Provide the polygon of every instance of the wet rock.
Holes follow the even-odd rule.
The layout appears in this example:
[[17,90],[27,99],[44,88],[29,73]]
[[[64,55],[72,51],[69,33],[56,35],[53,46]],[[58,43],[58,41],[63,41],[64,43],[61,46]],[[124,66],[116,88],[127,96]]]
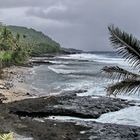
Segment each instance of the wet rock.
[[48,97],[43,97],[35,99],[29,99],[18,102],[11,104],[10,105],[10,112],[19,115],[24,116],[37,117],[43,117],[54,115],[67,116],[71,116],[85,118],[97,118],[101,116],[104,113],[115,111],[117,111],[126,107],[130,106],[128,102],[121,101],[120,99],[116,99],[104,97],[97,98],[85,97],[79,97],[75,93],[71,94],[64,94],[56,96]]
[[86,97],[79,97],[75,94],[68,94],[55,96],[35,98],[31,99],[27,99],[22,101],[17,101],[12,103],[4,104],[0,104],[0,129],[2,130],[15,132],[20,135],[28,137],[32,137],[35,140],[91,140],[112,140],[116,139],[123,140],[140,140],[140,127],[130,126],[111,124],[104,124],[91,121],[84,121],[70,122],[47,119],[43,117],[55,115],[62,116],[70,116],[84,118],[97,118],[101,115],[106,112],[115,111],[130,106],[128,102],[123,101],[120,99],[111,98],[103,97],[96,98]]
[[0,102],[1,104],[4,100],[8,100],[7,99],[1,92],[0,95]]
[[0,85],[0,89],[6,89],[5,85]]
[[27,96],[25,95],[30,96],[34,96],[28,92],[24,95]]
[[4,86],[5,86],[6,89],[9,89],[13,87],[13,83],[11,82],[6,82]]
[[35,64],[39,65],[48,64],[53,64],[47,60],[47,62],[45,58],[45,60],[42,59],[38,60],[40,59],[36,60],[32,60],[32,63]]
[[82,90],[74,90],[66,91],[62,92],[60,96],[66,96],[64,95],[72,96],[74,96],[72,95],[76,96],[76,94],[80,93],[84,93],[88,91],[84,89]]
[[[90,137],[94,136],[96,137],[100,140],[115,140],[113,139],[120,140],[139,140],[140,138],[140,127],[128,126],[124,125],[108,124],[97,123],[94,122],[89,124],[88,125],[93,128],[89,131],[86,132],[90,135],[91,135]],[[98,132],[96,133],[95,133],[94,132]],[[93,133],[95,134],[93,135]]]

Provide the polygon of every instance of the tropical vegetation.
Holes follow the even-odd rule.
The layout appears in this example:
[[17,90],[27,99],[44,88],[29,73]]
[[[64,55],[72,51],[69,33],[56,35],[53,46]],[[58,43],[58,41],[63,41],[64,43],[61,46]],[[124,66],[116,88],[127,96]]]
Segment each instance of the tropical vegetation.
[[16,65],[25,63],[27,61],[29,54],[30,56],[30,51],[31,47],[29,47],[30,45],[31,44],[27,44],[25,39],[21,41],[21,37],[20,34],[17,33],[15,37],[9,29],[6,28],[8,27],[3,27],[2,29],[1,27],[0,34],[0,68],[1,68],[12,65],[12,64],[16,64]]
[[14,36],[15,36],[19,33],[22,37],[20,40],[24,43],[26,38],[26,43],[29,44],[33,44],[31,55],[33,56],[37,56],[48,53],[59,53],[61,51],[60,44],[53,40],[51,38],[39,31],[37,31],[31,28],[22,27],[18,26],[7,26],[7,28],[11,31]]
[[115,95],[123,93],[128,94],[137,93],[140,89],[140,73],[139,75],[140,69],[140,41],[136,39],[133,35],[120,30],[118,27],[114,27],[114,25],[112,25],[108,27],[108,29],[110,34],[110,38],[109,38],[112,45],[117,51],[119,55],[120,55],[134,68],[139,72],[134,73],[124,69],[118,66],[107,66],[102,69],[108,76],[116,80],[117,80],[117,82],[109,85],[107,88],[107,94],[110,95]]
[[31,29],[25,27],[13,26],[5,26],[1,25],[0,28],[0,69],[14,64],[15,65],[20,65],[26,63],[29,57],[32,56],[39,56],[43,54],[50,53],[58,53],[61,51],[60,46],[58,43],[54,41],[49,37],[45,35],[41,32]]
[[0,140],[14,140],[14,138],[13,133],[8,133],[6,134],[1,134],[0,136]]

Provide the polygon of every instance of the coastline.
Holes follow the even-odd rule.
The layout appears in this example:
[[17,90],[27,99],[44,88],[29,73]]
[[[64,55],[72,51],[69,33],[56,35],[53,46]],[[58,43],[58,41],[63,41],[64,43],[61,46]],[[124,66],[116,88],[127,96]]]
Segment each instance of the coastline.
[[[110,123],[101,123],[96,121],[97,117],[98,118],[104,113],[112,112],[120,110],[124,108],[133,106],[132,103],[121,99],[115,99],[106,97],[92,98],[90,96],[86,97],[80,97],[75,94],[71,94],[66,94],[47,97],[33,98],[5,104],[0,104],[0,130],[11,132],[11,131],[19,135],[27,138],[31,138],[34,140],[45,140],[49,139],[54,140],[75,140],[79,139],[92,140],[96,139],[103,140],[114,140],[112,139],[127,140],[140,139],[140,127],[136,126],[128,125],[122,125]],[[70,120],[60,118],[71,117]],[[73,117],[78,119],[72,120]],[[24,138],[20,138],[20,140],[24,140]]]
[[1,97],[3,101],[1,102],[5,103],[17,101],[33,97],[34,95],[35,97],[35,95],[29,85],[25,82],[26,76],[30,75],[31,71],[31,69],[30,67],[16,66],[12,66],[8,68],[4,68],[3,70],[2,79],[0,81],[0,89]]
[[[86,92],[85,90],[76,90],[66,91],[58,95],[52,95],[40,97],[36,94],[35,90],[30,87],[26,82],[26,76],[30,76],[32,73],[34,68],[29,67],[17,66],[12,67],[4,69],[3,80],[0,81],[0,87],[5,89],[0,89],[0,93],[8,100],[3,100],[4,104],[0,104],[0,130],[7,132],[12,132],[20,136],[20,140],[24,139],[24,137],[28,139],[29,138],[37,140],[42,140],[46,139],[59,140],[74,139],[72,140],[81,139],[102,139],[107,140],[116,138],[121,140],[128,139],[132,140],[133,138],[140,139],[140,127],[131,125],[123,124],[117,124],[100,122],[100,117],[104,114],[110,113],[117,112],[123,109],[130,108],[137,106],[139,109],[140,105],[136,105],[136,101],[130,101],[123,99],[100,96],[95,95],[89,96],[85,96],[81,97],[76,94]],[[40,61],[36,61],[35,66],[41,65]],[[49,59],[45,58],[42,62],[48,63]],[[15,135],[15,138],[19,137]]]

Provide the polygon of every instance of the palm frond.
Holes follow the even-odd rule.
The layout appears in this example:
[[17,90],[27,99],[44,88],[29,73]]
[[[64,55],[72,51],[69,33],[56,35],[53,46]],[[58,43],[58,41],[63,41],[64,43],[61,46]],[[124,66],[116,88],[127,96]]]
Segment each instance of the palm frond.
[[140,90],[140,80],[137,80],[133,79],[135,80],[130,79],[126,79],[126,80],[119,82],[118,82],[115,84],[111,85],[107,87],[107,95],[110,95],[108,96],[112,95],[116,96],[117,94],[122,93],[128,94],[131,95],[129,94],[135,93]]
[[119,80],[130,79],[136,79],[140,78],[140,75],[130,72],[124,69],[117,66],[109,66],[111,67],[106,66],[102,68],[102,70],[106,75],[107,73],[107,77],[108,76],[111,78]]
[[0,140],[14,140],[13,133],[7,133],[9,134],[4,134],[0,135]]
[[120,30],[119,28],[116,28],[112,25],[108,27],[109,31],[111,36],[110,35],[110,40],[114,48],[116,48],[118,53],[124,58],[134,67],[140,68],[140,41],[136,39],[136,38],[131,35],[133,34],[129,34]]

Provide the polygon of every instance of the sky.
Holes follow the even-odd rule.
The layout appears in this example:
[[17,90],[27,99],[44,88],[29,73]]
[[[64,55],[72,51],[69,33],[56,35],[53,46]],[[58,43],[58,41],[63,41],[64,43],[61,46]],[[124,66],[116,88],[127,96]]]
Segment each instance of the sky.
[[113,24],[119,27],[127,32],[131,33],[138,38],[140,37],[140,0],[0,0],[0,21],[1,21],[8,25],[13,25],[24,26],[35,29],[41,31],[45,34],[50,36],[53,39],[60,43],[62,47],[79,49],[87,51],[111,51],[112,49],[109,40],[109,35],[107,27],[108,25]]

